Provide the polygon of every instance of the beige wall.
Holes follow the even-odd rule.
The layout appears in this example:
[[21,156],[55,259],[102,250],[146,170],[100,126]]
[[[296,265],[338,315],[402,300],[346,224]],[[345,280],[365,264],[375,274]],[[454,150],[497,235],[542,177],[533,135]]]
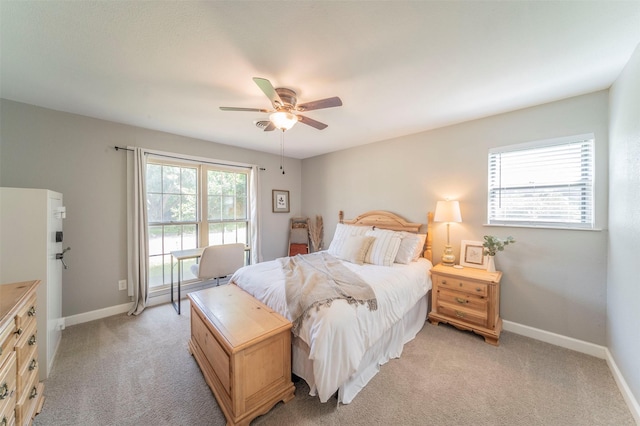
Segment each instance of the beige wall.
[[[63,272],[63,316],[69,316],[127,303],[126,291],[118,291],[118,280],[126,278],[126,156],[131,154],[115,150],[113,146],[138,146],[146,148],[259,165],[268,169],[261,174],[261,187],[262,253],[265,260],[286,255],[289,217],[300,214],[301,160],[286,158],[286,175],[281,175],[279,156],[238,148],[51,110],[4,100],[0,102],[0,182],[1,186],[50,189],[62,193],[67,210],[67,218],[64,222],[65,246],[73,248],[65,257],[70,267]],[[271,189],[285,189],[290,191],[291,214],[271,213]]]
[[607,297],[607,345],[636,400],[640,401],[640,335],[638,331],[640,327],[640,260],[638,253],[640,246],[640,44],[625,69],[610,90],[610,186],[609,225],[610,229],[609,248],[609,263]]
[[[334,231],[339,210],[344,210],[346,219],[372,209],[390,210],[416,222],[426,222],[426,212],[435,208],[436,201],[448,197],[460,200],[463,223],[451,225],[451,238],[457,258],[461,239],[481,240],[483,235],[512,236],[518,241],[496,257],[497,268],[503,270],[501,315],[507,320],[597,344],[605,344],[608,168],[608,90],[469,122],[303,160],[302,165],[303,214],[310,216],[322,215],[325,223],[325,248],[330,241]],[[580,231],[516,228],[483,226],[486,220],[487,156],[490,147],[592,132],[596,135],[596,220],[599,231]],[[435,224],[434,261],[439,261],[446,235],[445,224]]]

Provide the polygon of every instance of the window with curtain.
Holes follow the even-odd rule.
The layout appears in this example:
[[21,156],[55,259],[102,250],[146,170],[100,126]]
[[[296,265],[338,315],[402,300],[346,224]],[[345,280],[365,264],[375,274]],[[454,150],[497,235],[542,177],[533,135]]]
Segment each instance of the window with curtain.
[[[147,161],[147,199],[149,247],[149,287],[154,290],[171,283],[171,252],[218,244],[226,244],[240,242],[248,245],[250,224],[248,208],[249,178],[249,169],[161,159],[149,157]],[[190,266],[196,259],[182,261],[182,280],[187,281],[194,278]]]
[[585,229],[592,229],[594,225],[594,134],[589,134],[508,146],[491,149],[488,156],[488,224],[499,225],[534,226]]

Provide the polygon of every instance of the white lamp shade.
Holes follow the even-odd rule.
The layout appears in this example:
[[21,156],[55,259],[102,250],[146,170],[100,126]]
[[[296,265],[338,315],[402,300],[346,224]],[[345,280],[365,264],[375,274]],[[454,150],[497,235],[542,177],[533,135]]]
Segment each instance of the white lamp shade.
[[290,112],[279,111],[271,114],[270,116],[270,120],[274,125],[277,128],[281,130],[288,130],[292,128],[298,121],[298,117]]
[[458,201],[438,201],[436,207],[434,218],[434,222],[462,222],[460,210],[459,203]]

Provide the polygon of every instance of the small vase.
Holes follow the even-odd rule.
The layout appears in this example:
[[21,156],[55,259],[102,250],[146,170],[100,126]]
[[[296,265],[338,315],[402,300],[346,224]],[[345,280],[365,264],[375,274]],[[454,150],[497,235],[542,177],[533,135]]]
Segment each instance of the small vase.
[[488,272],[496,272],[495,265],[494,256],[488,256],[487,271]]

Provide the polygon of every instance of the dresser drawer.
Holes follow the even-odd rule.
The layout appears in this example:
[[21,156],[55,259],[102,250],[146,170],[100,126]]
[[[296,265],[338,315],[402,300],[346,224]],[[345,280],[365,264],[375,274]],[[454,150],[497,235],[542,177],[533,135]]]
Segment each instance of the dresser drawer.
[[5,407],[13,407],[15,404],[17,399],[16,376],[16,367],[15,352],[11,351],[4,363],[0,368],[0,412],[6,412]]
[[0,408],[0,426],[15,426],[15,407],[13,406],[7,406],[4,410]]
[[0,331],[0,366],[2,366],[8,357],[10,353],[14,350],[14,346],[16,342],[15,327],[15,321],[11,319]]
[[18,335],[22,335],[25,331],[31,324],[31,323],[36,321],[36,295],[34,292],[29,298],[27,302],[20,311],[16,314],[16,326]]
[[488,286],[487,284],[465,279],[442,276],[436,276],[437,286],[440,288],[446,288],[479,296],[486,297],[488,294]]
[[36,374],[29,376],[30,380],[24,390],[23,394],[18,399],[18,403],[15,408],[16,424],[20,425],[27,424],[36,415],[36,406],[40,399],[40,393],[42,390],[43,386],[38,383],[38,378],[37,369],[35,369]]

